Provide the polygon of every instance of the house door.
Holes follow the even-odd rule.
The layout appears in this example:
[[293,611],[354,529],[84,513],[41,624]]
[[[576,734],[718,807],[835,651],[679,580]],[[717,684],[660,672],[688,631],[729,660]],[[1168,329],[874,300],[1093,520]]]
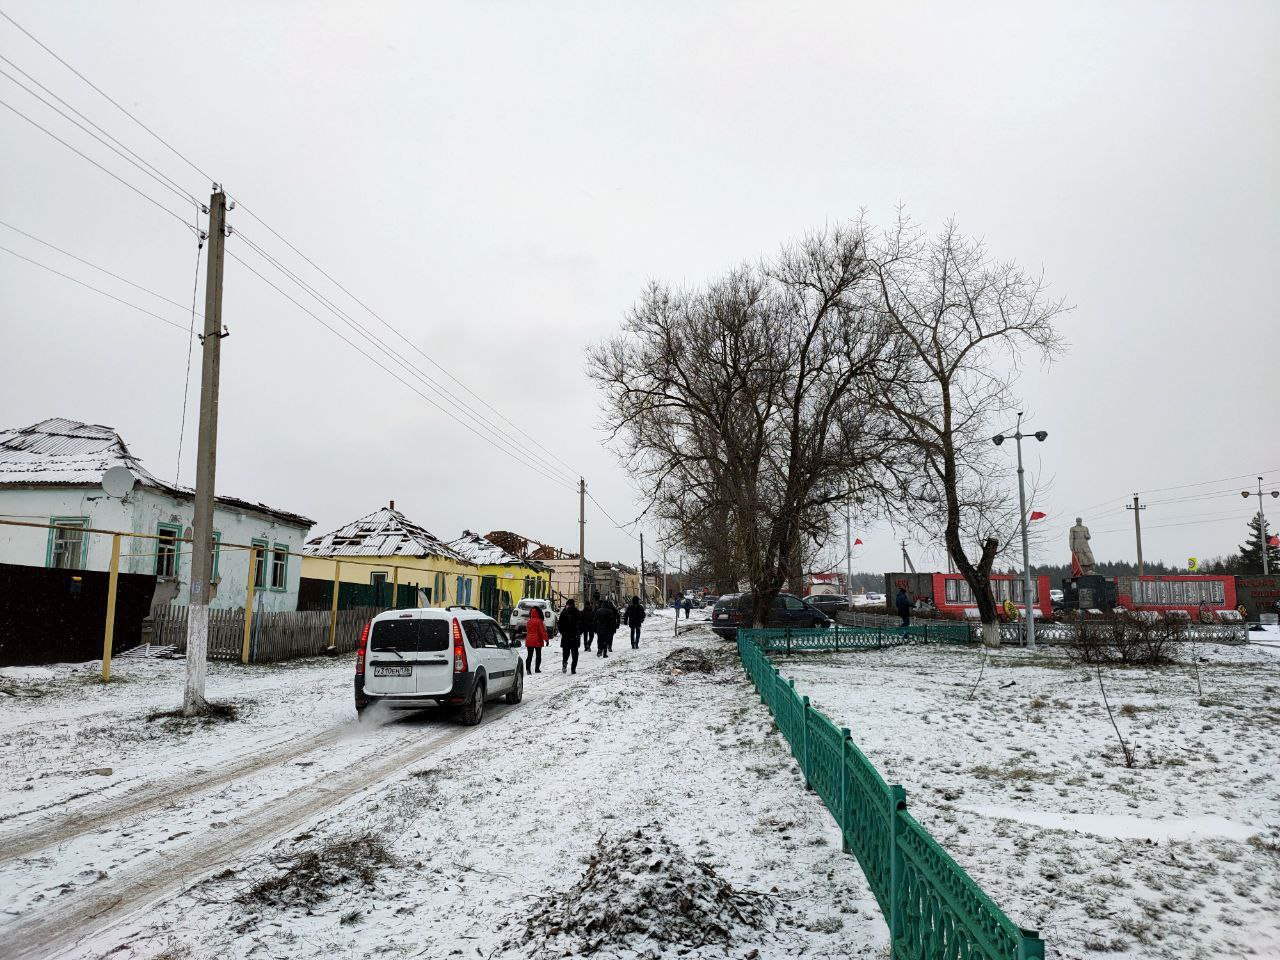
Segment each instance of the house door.
[[497,577],[493,575],[481,577],[480,586],[479,608],[487,615],[499,620],[499,597],[497,585]]

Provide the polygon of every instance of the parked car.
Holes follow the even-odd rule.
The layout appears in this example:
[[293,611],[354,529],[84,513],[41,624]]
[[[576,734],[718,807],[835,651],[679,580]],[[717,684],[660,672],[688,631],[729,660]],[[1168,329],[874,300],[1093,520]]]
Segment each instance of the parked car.
[[513,635],[517,637],[523,636],[526,632],[529,615],[529,611],[535,606],[540,608],[549,638],[556,635],[556,628],[558,617],[549,600],[532,598],[521,599],[512,612],[509,625]]
[[1051,610],[1055,612],[1063,611],[1065,608],[1064,591],[1056,588],[1050,588],[1049,593],[1051,606]]
[[804,598],[805,602],[816,608],[829,617],[833,617],[837,611],[849,609],[849,599],[846,595],[832,594],[812,594]]
[[384,611],[364,627],[357,653],[354,682],[355,703],[358,715],[377,704],[393,710],[421,709],[436,705],[459,706],[462,722],[471,726],[481,723],[487,701],[502,697],[511,705],[522,700],[524,683],[519,641],[511,640],[495,620],[474,608],[450,607]]
[[[833,621],[820,610],[791,594],[781,593],[776,596],[766,621],[766,626],[773,627],[791,626],[800,628],[829,627]],[[750,625],[752,614],[752,594],[744,593],[721,597],[712,609],[711,622],[713,632],[726,639],[735,639],[738,627]]]

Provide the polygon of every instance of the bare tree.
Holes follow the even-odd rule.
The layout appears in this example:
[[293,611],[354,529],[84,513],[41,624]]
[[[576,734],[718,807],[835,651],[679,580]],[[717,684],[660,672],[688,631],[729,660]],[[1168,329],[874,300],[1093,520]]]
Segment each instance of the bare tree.
[[1021,353],[1032,349],[1049,361],[1062,349],[1054,321],[1066,310],[1061,299],[1049,297],[1043,277],[1033,277],[1014,264],[995,262],[979,240],[962,235],[953,221],[931,238],[900,214],[895,225],[877,241],[870,257],[880,307],[906,350],[881,383],[879,403],[895,419],[906,456],[895,459],[897,490],[888,508],[940,536],[975,597],[987,646],[999,645],[998,615],[989,575],[1019,518],[1015,500],[1006,481],[1007,466],[994,462],[991,435],[1006,424],[995,422],[1016,408],[1012,389]]
[[588,370],[605,392],[605,427],[621,442],[622,456],[651,500],[668,510],[674,507],[685,525],[718,523],[732,529],[733,550],[754,593],[754,622],[761,625],[783,583],[801,564],[807,544],[821,542],[851,478],[873,472],[887,445],[882,408],[873,406],[879,366],[895,365],[893,333],[876,301],[863,224],[857,223],[812,235],[764,264],[739,268],[694,292],[651,283],[626,319],[622,333],[590,350]]

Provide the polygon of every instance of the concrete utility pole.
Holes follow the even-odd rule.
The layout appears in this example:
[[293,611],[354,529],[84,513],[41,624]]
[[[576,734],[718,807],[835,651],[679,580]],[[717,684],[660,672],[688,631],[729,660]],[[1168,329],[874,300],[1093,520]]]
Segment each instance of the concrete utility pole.
[[645,570],[644,547],[644,535],[642,530],[639,535],[640,551],[640,570],[639,593],[642,605],[646,604]]
[[580,607],[585,607],[587,598],[586,587],[585,556],[585,497],[586,487],[585,480],[580,476],[579,486],[580,504],[580,513],[579,524],[580,528],[579,551],[579,571],[580,593],[579,601]]
[[192,548],[192,557],[186,656],[186,678],[183,703],[183,715],[193,716],[205,707],[205,688],[212,561],[220,363],[220,346],[223,335],[222,316],[225,226],[227,202],[225,193],[216,185],[209,206],[209,245],[202,350],[202,366]]
[[846,600],[848,609],[853,610],[852,567],[852,540],[851,517],[853,492],[851,487],[846,505]]
[[1023,413],[1019,411],[1014,435],[999,434],[992,438],[993,443],[998,446],[1011,437],[1016,440],[1017,454],[1017,469],[1021,523],[1021,533],[1024,571],[1023,578],[1024,592],[1026,644],[1029,649],[1035,649],[1035,609],[1032,571],[1029,560],[1028,514],[1026,504],[1023,460],[1021,454],[1021,439],[1034,437],[1038,442],[1044,442],[1047,438],[1047,431],[1037,431],[1033,434],[1023,434],[1020,429]]
[[1147,509],[1145,505],[1140,505],[1139,494],[1133,494],[1133,504],[1125,508],[1133,511],[1134,515],[1136,545],[1137,565],[1137,572],[1139,577],[1143,576],[1144,572],[1144,568],[1139,511]]
[[665,540],[662,545],[662,603],[664,604],[668,601],[669,597],[667,586],[667,548]]

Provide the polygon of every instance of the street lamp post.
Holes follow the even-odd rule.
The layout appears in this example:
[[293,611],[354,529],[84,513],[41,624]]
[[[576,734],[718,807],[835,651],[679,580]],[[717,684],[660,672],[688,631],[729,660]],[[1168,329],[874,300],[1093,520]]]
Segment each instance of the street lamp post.
[[[1259,500],[1259,526],[1261,541],[1261,548],[1263,572],[1264,576],[1269,575],[1269,569],[1267,525],[1263,508],[1264,494],[1262,487],[1262,477],[1258,477],[1258,488],[1256,492],[1246,490],[1241,492],[1242,497],[1258,496]],[[1280,497],[1280,490],[1271,490],[1268,494],[1274,498]]]
[[1021,439],[1033,436],[1041,443],[1047,438],[1047,432],[1042,430],[1031,434],[1024,434],[1020,431],[1023,414],[1019,411],[1014,435],[999,434],[991,439],[998,446],[1010,436],[1015,439],[1017,450],[1017,468],[1021,522],[1021,531],[1024,572],[1024,597],[1027,649],[1036,649],[1032,575],[1029,558],[1028,520],[1025,493],[1024,470],[1021,453]]

